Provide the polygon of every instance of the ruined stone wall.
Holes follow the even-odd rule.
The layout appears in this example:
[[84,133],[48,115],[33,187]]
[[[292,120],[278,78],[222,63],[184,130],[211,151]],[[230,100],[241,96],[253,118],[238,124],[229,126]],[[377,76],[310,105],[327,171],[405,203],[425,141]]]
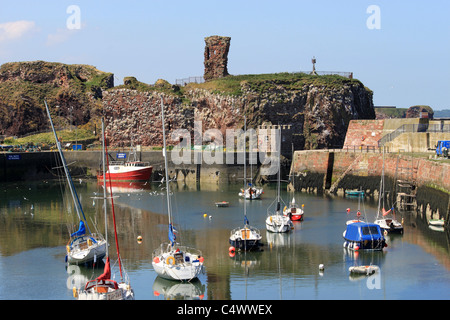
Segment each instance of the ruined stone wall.
[[213,79],[218,78],[224,77],[228,75],[227,65],[228,61],[228,54],[230,46],[230,37],[215,36],[205,37],[204,65],[204,79],[205,81]]

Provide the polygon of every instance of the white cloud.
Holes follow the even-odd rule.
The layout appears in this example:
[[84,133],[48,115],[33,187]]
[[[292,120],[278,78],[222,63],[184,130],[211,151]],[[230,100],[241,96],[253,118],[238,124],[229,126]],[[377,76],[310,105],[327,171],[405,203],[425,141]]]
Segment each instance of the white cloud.
[[0,42],[11,40],[18,39],[29,33],[30,33],[36,29],[35,22],[31,21],[22,20],[20,21],[8,22],[0,24]]
[[[46,44],[48,46],[50,46],[65,42],[66,41],[72,36],[79,32],[81,29],[81,27],[79,28],[72,29],[68,28],[58,28],[55,33],[49,34],[48,33]],[[85,25],[85,24],[81,25],[84,29]]]
[[56,33],[50,34],[47,36],[47,40],[46,44],[47,46],[51,46],[60,43],[65,42],[70,36],[74,31],[69,29],[59,28],[56,31]]

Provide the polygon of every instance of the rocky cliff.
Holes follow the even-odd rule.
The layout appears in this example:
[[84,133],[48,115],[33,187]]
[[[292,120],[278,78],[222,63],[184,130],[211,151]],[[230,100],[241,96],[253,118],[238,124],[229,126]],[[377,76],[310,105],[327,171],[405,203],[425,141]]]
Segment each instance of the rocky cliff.
[[113,87],[113,74],[100,71],[94,67],[86,65],[71,65],[39,61],[31,62],[16,62],[3,64],[0,68],[0,134],[14,136],[42,130],[49,127],[48,118],[45,111],[44,98],[52,107],[55,114],[54,123],[58,126],[66,126],[70,124],[83,125],[89,122],[93,118],[98,118],[101,105],[102,90]]
[[102,113],[106,115],[107,132],[111,145],[128,145],[132,143],[147,146],[161,145],[162,141],[160,113],[160,96],[164,98],[169,133],[178,128],[187,129],[193,138],[194,121],[201,121],[203,132],[208,129],[219,129],[225,138],[226,129],[242,129],[245,114],[247,118],[247,127],[256,129],[261,125],[283,125],[287,128],[283,135],[289,136],[289,143],[285,143],[291,150],[291,142],[296,150],[336,147],[343,145],[348,124],[353,119],[375,119],[372,97],[372,92],[359,81],[334,75],[320,76],[287,73],[254,75],[229,76],[199,84],[190,84],[180,87],[159,79],[154,85],[144,84],[133,77],[125,77],[123,86],[113,87],[113,75],[85,65],[70,65],[37,61],[4,64],[0,68],[0,135],[20,135],[49,128],[43,102],[45,98],[51,106],[55,124],[61,126],[72,124],[81,125],[98,121]]
[[118,89],[107,90],[103,95],[103,104],[107,116],[108,130],[113,130],[111,143],[116,144],[122,141],[125,145],[131,141],[145,145],[161,145],[160,96],[164,97],[167,121],[170,122],[170,130],[184,128],[193,134],[194,120],[201,121],[203,132],[208,129],[219,129],[224,137],[228,128],[242,128],[245,114],[247,118],[247,127],[256,129],[261,125],[290,125],[287,134],[291,135],[295,150],[337,147],[343,145],[348,124],[353,119],[375,119],[371,92],[360,81],[336,76],[311,76],[303,74],[274,74],[270,75],[229,77],[209,81],[203,84],[190,84],[181,88],[168,86],[165,92],[149,89],[136,90],[136,83],[129,90],[126,85]]

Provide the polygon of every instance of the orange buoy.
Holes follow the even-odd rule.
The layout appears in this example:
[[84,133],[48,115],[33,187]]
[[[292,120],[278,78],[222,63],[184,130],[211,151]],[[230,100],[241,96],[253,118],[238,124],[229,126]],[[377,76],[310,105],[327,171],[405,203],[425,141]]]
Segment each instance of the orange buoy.
[[156,256],[153,260],[153,262],[158,263],[160,262],[159,258],[157,257]]
[[230,246],[229,248],[229,252],[235,252],[235,247],[234,246]]
[[198,260],[202,263],[204,262],[204,259],[201,255],[201,258],[200,256]]

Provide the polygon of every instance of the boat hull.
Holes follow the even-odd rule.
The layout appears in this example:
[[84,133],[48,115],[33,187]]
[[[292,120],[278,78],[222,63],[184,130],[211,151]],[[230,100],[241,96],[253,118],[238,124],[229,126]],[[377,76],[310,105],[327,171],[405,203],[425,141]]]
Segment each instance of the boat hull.
[[198,250],[182,246],[177,246],[175,249],[168,245],[167,250],[163,250],[164,244],[158,250],[157,248],[153,254],[152,265],[155,271],[161,278],[179,281],[189,281],[198,277],[203,270],[203,258],[200,251]]
[[[134,300],[134,292],[132,288],[127,284],[123,283],[119,283],[118,288],[113,290],[109,289],[105,290],[100,290],[95,287],[90,288],[92,289],[86,290],[79,290],[76,294],[77,300]],[[97,288],[105,288],[104,286],[100,286]]]
[[162,278],[170,280],[183,281],[189,281],[198,277],[202,271],[203,266],[199,263],[194,264],[186,266],[178,265],[172,265],[168,264],[161,260],[159,263],[152,262],[152,265],[156,273]]
[[72,264],[88,264],[93,263],[100,260],[104,258],[106,254],[106,240],[98,240],[98,242],[84,248],[84,246],[74,246],[67,248],[67,263]]
[[229,241],[230,245],[234,247],[236,250],[245,251],[259,250],[262,245],[260,240],[250,240],[236,239],[234,240],[230,239]]
[[[111,165],[109,170],[106,174],[106,179],[113,181],[147,181],[150,179],[152,172],[153,167],[145,167],[139,168],[133,167],[127,170],[113,170]],[[97,178],[99,181],[103,181],[103,175],[98,175]]]
[[369,275],[379,272],[380,268],[378,266],[374,265],[366,265],[364,266],[353,266],[349,268],[349,272],[352,274],[365,275]]
[[282,233],[287,232],[291,230],[293,226],[292,222],[288,217],[280,215],[272,215],[267,217],[266,222],[266,229],[271,232],[278,233]]
[[352,250],[356,251],[360,250],[364,250],[381,251],[385,246],[385,242],[384,240],[380,240],[368,241],[369,240],[363,241],[351,241],[345,240],[347,241],[344,241],[343,247]]
[[380,220],[376,220],[374,223],[380,226],[381,230],[385,233],[393,233],[402,234],[403,232],[403,227],[398,221],[389,219],[388,220],[384,219],[378,219]]

